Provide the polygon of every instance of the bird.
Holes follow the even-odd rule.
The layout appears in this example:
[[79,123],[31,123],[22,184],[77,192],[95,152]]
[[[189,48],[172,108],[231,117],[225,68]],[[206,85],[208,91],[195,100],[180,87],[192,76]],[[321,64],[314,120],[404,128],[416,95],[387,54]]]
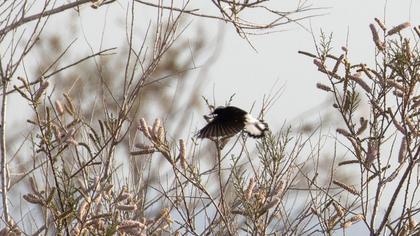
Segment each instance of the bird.
[[203,116],[210,122],[200,130],[198,134],[198,138],[206,138],[210,139],[218,137],[230,137],[235,135],[243,130],[249,136],[253,138],[262,138],[269,129],[268,124],[262,120],[257,119],[247,112],[237,107],[233,106],[222,106],[217,108],[208,116]]

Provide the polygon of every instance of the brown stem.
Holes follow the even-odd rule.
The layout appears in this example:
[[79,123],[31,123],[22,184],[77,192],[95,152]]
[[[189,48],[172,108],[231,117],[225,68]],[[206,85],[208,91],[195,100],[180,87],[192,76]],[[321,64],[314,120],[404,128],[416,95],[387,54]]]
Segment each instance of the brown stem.
[[2,192],[3,212],[4,220],[6,223],[9,222],[8,200],[7,195],[7,172],[6,170],[7,166],[6,143],[6,126],[7,114],[6,110],[7,102],[7,96],[4,92],[8,90],[7,89],[9,81],[3,77],[3,84],[2,82],[3,92],[1,108],[0,139],[0,155],[1,161],[0,165],[1,173],[1,181],[2,183],[1,188]]

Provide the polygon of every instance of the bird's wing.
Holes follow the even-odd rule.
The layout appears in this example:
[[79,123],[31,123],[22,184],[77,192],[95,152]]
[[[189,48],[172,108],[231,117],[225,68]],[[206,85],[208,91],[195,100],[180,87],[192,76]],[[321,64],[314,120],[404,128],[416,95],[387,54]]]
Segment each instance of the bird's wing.
[[239,132],[243,129],[245,125],[241,122],[237,122],[233,121],[231,122],[226,121],[222,122],[216,119],[209,123],[203,128],[199,131],[199,133],[198,137],[201,138],[208,138],[217,137],[228,136],[232,136]]

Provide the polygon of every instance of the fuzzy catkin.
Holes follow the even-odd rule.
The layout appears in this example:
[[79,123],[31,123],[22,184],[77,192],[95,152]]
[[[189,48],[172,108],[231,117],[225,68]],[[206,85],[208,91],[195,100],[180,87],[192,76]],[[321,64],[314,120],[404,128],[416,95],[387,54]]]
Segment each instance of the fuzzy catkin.
[[395,27],[388,31],[388,35],[392,35],[397,33],[406,28],[411,26],[412,25],[408,22],[404,22],[406,23],[403,23],[399,25],[395,26]]
[[366,156],[365,165],[368,167],[377,159],[378,155],[378,148],[375,141],[371,140],[369,140],[368,143],[368,150]]
[[380,51],[383,51],[384,49],[384,43],[380,41],[378,32],[377,31],[374,25],[372,24],[369,25],[372,35],[372,38],[375,44]]
[[404,136],[401,141],[400,149],[399,152],[398,161],[400,164],[404,162],[406,156],[407,146],[408,146],[407,144],[407,140],[405,136]]
[[61,100],[56,100],[55,103],[56,111],[59,116],[63,115],[64,114],[64,110],[63,106],[60,101]]
[[342,188],[352,194],[355,195],[359,196],[360,194],[354,187],[347,185],[339,181],[335,180],[333,180],[333,183],[338,186]]
[[330,92],[333,90],[328,86],[321,83],[317,83],[316,86],[318,88],[325,91]]
[[374,19],[379,26],[383,31],[386,31],[386,28],[384,24],[380,19],[376,18],[374,18]]
[[252,177],[251,177],[248,184],[247,188],[244,194],[245,199],[248,200],[251,198],[252,194],[256,184],[255,179]]
[[181,164],[181,166],[184,170],[187,169],[188,165],[186,159],[186,145],[184,140],[182,139],[180,139],[179,142],[179,149],[180,147],[179,153],[179,157]]
[[148,127],[147,123],[144,118],[141,118],[139,122],[140,124],[140,129],[147,138],[151,138],[151,137]]

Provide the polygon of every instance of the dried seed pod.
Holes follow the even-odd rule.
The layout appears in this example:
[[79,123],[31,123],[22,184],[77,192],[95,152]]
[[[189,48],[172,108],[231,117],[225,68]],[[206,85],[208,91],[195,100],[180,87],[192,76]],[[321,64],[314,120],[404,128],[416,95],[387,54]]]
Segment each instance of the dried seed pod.
[[35,204],[44,205],[43,200],[39,198],[39,197],[34,194],[30,193],[29,193],[25,195],[23,195],[23,197],[27,202]]
[[62,134],[58,126],[54,124],[53,123],[52,127],[54,135],[56,139],[60,144],[61,142],[61,140]]
[[56,100],[55,102],[55,106],[57,114],[60,116],[64,114],[64,110],[63,106],[60,101],[61,100]]
[[151,134],[152,139],[155,140],[156,140],[155,134],[153,132],[153,127],[151,126],[149,126],[147,127],[149,134]]
[[349,221],[345,221],[345,222],[341,224],[341,227],[345,229],[348,228],[353,225],[353,222]]
[[76,113],[76,111],[72,101],[69,95],[65,93],[63,93],[64,98],[65,97],[67,104],[65,106],[67,112],[71,115],[77,114]]
[[344,57],[344,54],[339,55],[341,56],[336,60],[336,63],[334,67],[333,68],[332,73],[335,74],[336,74],[340,65],[341,64]]
[[336,131],[337,133],[341,134],[346,137],[351,137],[351,134],[347,131],[341,128],[337,128]]
[[365,218],[363,214],[358,214],[354,216],[352,217],[351,217],[349,221],[353,222],[354,223],[355,223],[361,220],[364,220]]
[[333,180],[333,183],[338,186],[342,188],[350,193],[354,195],[358,196],[361,194],[353,187],[336,180]]
[[372,35],[372,38],[375,44],[380,51],[383,51],[385,49],[384,44],[379,38],[379,35],[374,25],[372,24],[369,25]]
[[396,26],[390,30],[389,30],[387,35],[392,35],[397,33],[406,28],[411,26],[412,25],[408,22],[404,22],[406,23],[403,23],[399,25]]
[[157,151],[156,150],[155,148],[151,148],[149,149],[145,149],[137,151],[134,151],[130,152],[130,154],[135,156],[136,155],[142,155],[151,154]]
[[116,204],[116,209],[123,211],[135,211],[137,208],[138,207],[134,204],[118,204],[117,206]]
[[405,55],[410,62],[412,57],[412,56],[410,44],[408,39],[406,37],[404,40],[404,47]]
[[156,118],[158,119],[155,119],[152,130],[151,134],[152,133],[154,137],[158,139],[158,132],[161,127],[161,123],[160,119]]
[[347,76],[350,77],[348,78],[354,81],[362,87],[365,91],[369,93],[371,92],[371,88],[366,84],[360,76],[362,75],[359,73],[356,74]]
[[366,168],[369,168],[372,163],[378,158],[378,148],[376,142],[372,140],[369,140],[368,143],[368,149],[365,162],[364,165],[365,163]]
[[38,187],[37,184],[33,178],[34,177],[29,177],[29,181],[31,186],[32,191],[38,195],[39,193]]
[[252,177],[251,177],[248,184],[247,188],[244,194],[245,199],[248,200],[251,198],[252,194],[256,184],[255,179]]
[[404,136],[401,141],[400,149],[399,152],[398,161],[400,164],[404,162],[406,157],[407,145],[408,147],[407,142],[407,138]]
[[160,127],[159,127],[157,135],[157,138],[160,143],[164,143],[165,141],[165,130],[163,126],[162,126]]
[[142,230],[146,228],[146,225],[139,221],[131,220],[123,220],[117,227],[117,229],[122,232],[125,233],[132,235],[140,235]]
[[48,87],[49,86],[49,82],[48,81],[44,81],[40,83],[40,86],[36,93],[35,92],[34,98],[34,102],[37,103]]
[[343,228],[347,228],[361,220],[363,220],[366,218],[361,214],[357,214],[359,215],[356,215],[352,217],[348,220],[341,224],[341,225]]
[[187,169],[188,165],[186,159],[186,145],[183,139],[180,139],[179,142],[179,154],[178,159],[180,160],[181,166],[184,170]]
[[151,135],[149,131],[148,126],[144,118],[141,118],[140,121],[140,127],[139,127],[140,129],[147,138],[151,139]]
[[23,86],[27,89],[29,88],[29,86],[27,81],[28,80],[22,77],[18,76],[17,79],[22,82]]
[[317,88],[318,88],[325,91],[330,92],[333,90],[328,86],[321,83],[318,83],[316,84]]
[[356,133],[358,135],[362,134],[366,129],[368,124],[368,123],[369,122],[362,117],[361,116],[359,121],[361,126],[359,128]]
[[380,19],[376,18],[374,18],[374,19],[379,26],[383,31],[386,31],[386,28],[384,24]]

